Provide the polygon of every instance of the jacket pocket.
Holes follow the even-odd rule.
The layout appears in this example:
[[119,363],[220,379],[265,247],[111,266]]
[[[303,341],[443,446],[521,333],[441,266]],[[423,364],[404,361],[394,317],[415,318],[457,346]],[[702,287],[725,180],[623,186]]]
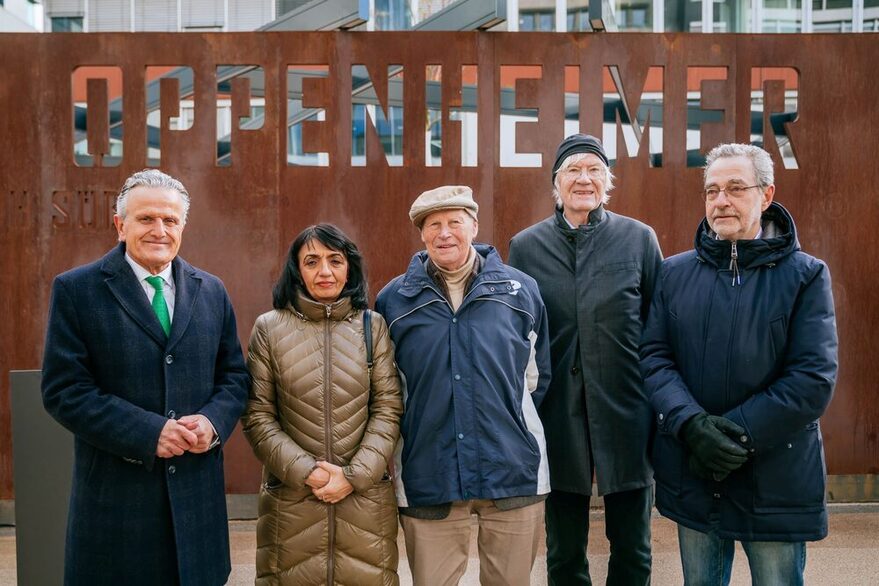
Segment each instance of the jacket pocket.
[[771,320],[769,329],[771,342],[775,356],[778,357],[783,354],[786,343],[786,320],[783,315]]
[[492,419],[491,428],[483,444],[486,448],[486,464],[503,468],[520,466],[536,470],[540,456],[540,447],[536,438],[528,428],[523,414],[498,412]]
[[276,492],[282,489],[284,485],[279,479],[271,475],[269,475],[267,479],[263,485],[264,489],[269,492]]
[[654,441],[652,453],[652,461],[656,483],[675,496],[681,493],[683,474],[686,467],[686,453],[678,441],[667,434],[657,433],[654,437]]
[[307,485],[298,489],[289,487],[283,484],[283,482],[272,474],[267,473],[266,478],[260,489],[260,506],[264,503],[269,507],[275,506],[275,501],[294,502],[292,503],[300,502],[312,494],[311,489]]
[[609,263],[604,265],[599,268],[598,272],[603,273],[609,273],[632,270],[631,271],[639,270],[639,265],[638,261],[632,260],[627,261],[622,261]]
[[618,353],[621,345],[623,352],[634,352],[636,357],[642,334],[641,310],[642,306],[641,274],[635,261],[622,263],[614,263],[604,267],[595,274],[595,278],[588,285],[593,292],[588,295],[593,300],[593,310],[590,314],[593,322],[594,336],[602,346],[610,346],[611,352]]
[[358,495],[380,507],[388,507],[393,508],[396,512],[396,499],[394,491],[393,484],[389,478],[383,478]]
[[824,505],[826,472],[821,434],[817,422],[813,422],[801,430],[793,434],[785,441],[766,452],[757,455],[753,465],[754,511],[760,513],[789,513],[793,511],[811,512],[823,509]]

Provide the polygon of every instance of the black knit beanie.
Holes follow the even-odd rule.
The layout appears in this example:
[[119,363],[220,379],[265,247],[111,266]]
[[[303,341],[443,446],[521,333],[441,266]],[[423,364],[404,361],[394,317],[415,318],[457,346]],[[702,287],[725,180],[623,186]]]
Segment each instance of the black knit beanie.
[[600,140],[592,135],[582,134],[573,134],[564,139],[559,145],[552,171],[551,181],[554,183],[556,174],[564,160],[569,156],[576,153],[592,153],[599,157],[605,164],[609,166],[609,161]]

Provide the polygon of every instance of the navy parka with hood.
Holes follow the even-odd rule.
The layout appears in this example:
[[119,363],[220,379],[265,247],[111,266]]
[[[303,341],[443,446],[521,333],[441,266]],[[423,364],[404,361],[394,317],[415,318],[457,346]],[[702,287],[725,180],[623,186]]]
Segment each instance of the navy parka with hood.
[[[704,532],[714,531],[723,539],[769,541],[809,541],[827,536],[824,453],[818,420],[831,400],[837,373],[837,332],[828,266],[800,250],[792,217],[783,206],[773,202],[762,215],[763,234],[758,240],[718,241],[705,219],[698,228],[694,250],[664,260],[641,348],[641,368],[658,427],[653,449],[658,508],[662,514],[687,527]],[[683,423],[700,412],[723,416],[742,426],[747,432],[736,440],[750,451],[749,461],[721,482],[701,480],[688,471],[688,452],[679,435]]]
[[503,262],[493,246],[473,244],[482,261],[482,269],[474,279],[455,312],[426,271],[427,252],[415,254],[406,272],[393,280],[377,295],[376,308],[385,318],[396,347],[396,359],[404,385],[405,408],[396,470],[398,504],[403,507],[423,507],[470,499],[494,499],[539,495],[549,493],[549,475],[543,429],[536,412],[546,393],[550,378],[549,340],[546,311],[534,279]]

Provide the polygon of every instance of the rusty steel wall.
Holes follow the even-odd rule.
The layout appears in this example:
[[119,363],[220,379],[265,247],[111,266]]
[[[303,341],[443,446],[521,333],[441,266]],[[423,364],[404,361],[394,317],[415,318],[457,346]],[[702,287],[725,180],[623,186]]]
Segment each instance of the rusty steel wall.
[[[777,199],[792,211],[804,250],[825,260],[831,268],[840,337],[840,373],[836,395],[823,421],[830,474],[879,474],[879,395],[873,389],[877,355],[873,341],[879,321],[875,249],[879,238],[879,77],[876,73],[879,35],[755,35],[484,33],[254,33],[218,34],[0,34],[0,325],[0,499],[13,497],[8,370],[40,368],[51,279],[60,272],[103,255],[116,241],[111,219],[114,194],[129,174],[146,166],[145,71],[148,66],[190,66],[195,78],[194,125],[187,131],[161,130],[161,169],[181,179],[192,194],[192,209],[180,252],[188,261],[223,278],[234,302],[243,344],[257,315],[270,308],[271,288],[291,239],[306,225],[324,220],[338,224],[361,246],[367,260],[372,294],[403,269],[421,241],[406,217],[409,204],[420,191],[442,184],[470,184],[480,205],[480,241],[494,243],[505,256],[509,237],[551,213],[549,173],[557,143],[563,138],[565,69],[574,66],[581,130],[601,135],[604,116],[602,102],[604,66],[615,66],[632,107],[636,108],[650,66],[662,69],[662,158],[652,164],[646,148],[630,159],[622,146],[614,170],[618,180],[609,208],[652,224],[666,256],[689,248],[702,212],[700,170],[686,162],[688,70],[695,67],[725,68],[727,80],[703,85],[702,107],[723,110],[721,119],[702,127],[703,148],[721,140],[750,141],[752,74],[758,68],[788,68],[798,75],[796,87],[772,79],[765,82],[767,110],[783,111],[784,91],[797,90],[797,118],[786,127],[799,168],[785,169],[771,131],[765,140],[776,161]],[[118,166],[78,167],[73,157],[72,72],[79,66],[115,67],[122,75],[124,152]],[[388,103],[387,66],[403,66],[403,166],[388,166],[376,130],[366,129],[366,166],[351,166],[352,65],[367,65],[381,103]],[[258,130],[232,129],[230,165],[218,167],[216,136],[217,66],[253,64],[264,68],[265,121]],[[304,84],[306,105],[326,109],[326,121],[304,126],[304,148],[329,153],[329,167],[292,166],[287,164],[287,67],[327,65],[329,77]],[[540,66],[540,78],[515,82],[515,107],[538,110],[538,122],[519,125],[516,151],[542,153],[542,167],[500,167],[501,67]],[[477,66],[478,166],[461,165],[460,126],[449,114],[461,104],[461,66]],[[425,67],[442,64],[443,166],[425,165]],[[256,492],[259,467],[239,431],[226,450],[227,489],[231,494]],[[105,81],[88,81],[89,144],[96,155],[107,151],[107,94]],[[232,84],[233,114],[247,115],[240,103],[248,88]],[[163,107],[173,116],[175,87],[162,88]]]

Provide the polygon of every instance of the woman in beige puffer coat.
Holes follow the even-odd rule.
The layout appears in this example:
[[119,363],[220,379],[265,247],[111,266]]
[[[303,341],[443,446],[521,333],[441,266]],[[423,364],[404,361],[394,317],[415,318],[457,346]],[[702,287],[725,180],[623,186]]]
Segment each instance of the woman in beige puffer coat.
[[375,367],[368,373],[363,319],[367,300],[365,276],[357,247],[334,226],[322,224],[305,229],[293,242],[283,274],[274,290],[274,310],[259,316],[252,331],[248,355],[252,384],[247,410],[242,418],[244,433],[264,466],[259,501],[256,567],[258,585],[305,585],[309,584],[386,585],[398,584],[397,515],[393,488],[387,472],[398,437],[402,405],[400,385],[386,323],[380,315],[370,312]]

